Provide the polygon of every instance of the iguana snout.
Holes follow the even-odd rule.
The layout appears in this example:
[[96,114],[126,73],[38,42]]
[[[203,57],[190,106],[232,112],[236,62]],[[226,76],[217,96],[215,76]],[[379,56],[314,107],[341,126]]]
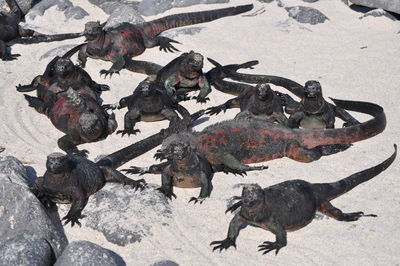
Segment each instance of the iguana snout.
[[98,36],[100,36],[103,30],[101,25],[99,21],[90,21],[85,24],[84,35],[84,36],[86,39],[86,41],[91,41],[95,40]]
[[264,199],[263,191],[261,187],[257,184],[249,184],[244,186],[242,192],[242,196],[243,204],[249,207],[251,207],[255,205]]

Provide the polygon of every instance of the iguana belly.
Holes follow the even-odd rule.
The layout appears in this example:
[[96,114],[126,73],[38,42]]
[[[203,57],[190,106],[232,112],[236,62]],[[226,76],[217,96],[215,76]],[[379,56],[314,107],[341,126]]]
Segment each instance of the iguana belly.
[[173,177],[173,186],[181,188],[196,188],[201,187],[199,180],[196,175],[182,174],[181,174]]
[[160,121],[165,119],[165,116],[159,113],[153,114],[147,113],[149,114],[143,114],[141,115],[141,119],[139,120],[146,122],[151,122]]
[[321,118],[322,117],[314,116],[307,116],[302,120],[300,122],[300,127],[308,129],[324,129],[326,128],[326,124],[325,123]]

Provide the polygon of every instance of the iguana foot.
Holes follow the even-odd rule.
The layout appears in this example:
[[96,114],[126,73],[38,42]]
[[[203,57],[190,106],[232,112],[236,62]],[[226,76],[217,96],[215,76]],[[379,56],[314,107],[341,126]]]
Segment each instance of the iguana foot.
[[268,169],[268,166],[262,165],[260,166],[249,166],[247,170],[246,168],[246,171],[256,171]]
[[359,218],[364,217],[377,217],[377,215],[373,214],[368,214],[366,215],[362,212],[355,212],[353,213],[344,213],[342,218],[341,221],[351,222],[352,221],[357,221]]
[[314,149],[318,150],[322,156],[325,156],[335,154],[346,150],[352,146],[352,144],[331,144],[333,145],[328,145],[318,146],[315,148]]
[[223,104],[218,106],[207,108],[206,110],[206,114],[210,115],[210,116],[212,115],[216,115],[223,111],[225,113],[227,108],[225,108],[227,107]]
[[125,130],[120,130],[115,133],[118,134],[122,134],[122,136],[123,138],[126,133],[129,137],[132,133],[132,135],[137,135],[135,134],[140,132],[140,130],[138,129],[123,129]]
[[166,157],[163,151],[164,150],[157,150],[154,156],[152,156],[156,159],[154,160],[159,160],[161,161],[165,159],[166,159]]
[[176,198],[175,199],[177,198],[175,194],[172,191],[172,189],[169,189],[162,187],[158,188],[157,189],[157,190],[164,194],[166,197],[172,201],[172,197]]
[[189,201],[187,202],[189,203],[193,201],[194,202],[194,206],[198,201],[200,205],[201,203],[202,205],[203,201],[207,198],[200,197],[196,198],[197,197],[191,197]]
[[85,149],[81,150],[78,150],[71,153],[87,158],[88,157],[89,151]]
[[106,104],[102,105],[103,109],[106,110],[116,110],[119,106],[119,104],[117,103],[115,104]]
[[196,99],[196,102],[199,103],[206,103],[209,99],[210,101],[209,97],[205,97],[193,96],[192,99]]
[[213,247],[213,252],[218,249],[219,249],[220,253],[223,249],[227,249],[231,246],[234,246],[236,250],[236,245],[235,241],[234,241],[229,238],[227,238],[221,241],[214,241],[209,244],[212,245],[217,245]]
[[36,89],[32,88],[33,86],[29,84],[30,85],[24,85],[18,84],[16,87],[17,91],[20,92],[29,92],[34,90]]
[[140,167],[132,166],[128,169],[124,169],[120,170],[126,172],[124,173],[132,174],[136,174],[143,175],[147,173],[148,173],[149,169],[148,167],[142,167],[144,168]]
[[268,253],[273,250],[275,250],[275,255],[277,255],[279,251],[279,250],[284,246],[276,242],[274,242],[266,241],[262,243],[264,244],[259,245],[259,250],[257,251],[263,251],[263,255],[267,254]]
[[17,59],[18,56],[19,58],[20,54],[8,54],[8,53],[4,55],[0,58],[4,61],[12,61]]
[[110,89],[110,87],[108,85],[104,84],[99,84],[99,89],[102,91],[109,91]]
[[179,50],[170,43],[174,43],[181,44],[181,43],[172,39],[166,37],[162,37],[164,38],[160,39],[159,48],[160,51],[175,53],[173,52],[179,52]]
[[75,214],[68,214],[61,220],[65,220],[64,226],[65,225],[67,225],[70,221],[71,223],[71,227],[72,227],[76,224],[80,226],[81,228],[81,222],[80,224],[79,220],[87,216],[83,215],[82,215],[79,213]]
[[141,191],[145,188],[146,184],[145,180],[143,179],[136,180],[130,179],[129,179],[125,181],[123,185],[128,185],[132,187],[132,188],[136,190],[135,191],[139,188]]
[[119,71],[111,70],[104,70],[104,69],[100,71],[100,76],[104,74],[105,75],[104,78],[108,78],[107,77],[109,74],[111,79],[112,75],[116,73],[116,74],[120,74]]
[[54,202],[49,199],[45,193],[41,192],[40,188],[39,190],[36,184],[32,184],[34,185],[31,188],[30,186],[30,191],[34,194],[43,205],[46,209],[51,209],[55,204]]

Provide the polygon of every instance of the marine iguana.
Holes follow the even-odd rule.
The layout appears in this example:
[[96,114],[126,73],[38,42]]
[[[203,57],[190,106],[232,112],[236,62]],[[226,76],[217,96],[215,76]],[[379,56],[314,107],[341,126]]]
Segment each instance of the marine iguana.
[[96,83],[85,70],[78,66],[74,65],[72,61],[68,58],[67,58],[57,56],[51,60],[47,66],[45,72],[41,75],[36,76],[30,84],[24,85],[19,84],[17,87],[17,91],[22,92],[28,92],[39,89],[38,83],[46,87],[46,88],[56,84],[57,87],[49,90],[54,91],[57,93],[61,91],[66,90],[70,87],[78,91],[82,91],[85,87],[88,91],[85,93],[91,95],[98,99],[102,91],[107,91],[110,89],[108,85]]
[[8,50],[8,46],[19,43],[20,44],[31,44],[35,43],[44,42],[60,41],[62,40],[80,37],[84,34],[80,33],[73,33],[50,35],[41,34],[32,30],[28,29],[24,29],[19,26],[19,22],[23,19],[24,15],[18,4],[15,0],[5,0],[10,9],[10,13],[4,12],[0,12],[0,58],[5,61],[14,60],[21,55],[17,54],[11,54]]
[[231,108],[240,108],[240,112],[236,115],[235,119],[254,119],[254,118],[271,122],[276,122],[283,125],[288,126],[288,120],[284,113],[281,98],[271,88],[268,84],[258,84],[257,86],[246,89],[242,94],[235,98],[229,100],[223,104],[213,107],[207,108],[206,113],[210,115],[214,115]]
[[145,184],[144,179],[134,180],[130,179],[115,169],[132,159],[137,157],[161,144],[162,140],[172,134],[186,129],[205,112],[199,111],[179,121],[174,127],[170,127],[144,139],[119,150],[104,157],[96,163],[76,154],[68,154],[54,153],[49,155],[47,159],[46,166],[47,170],[43,176],[36,179],[32,187],[33,191],[40,200],[45,206],[49,207],[55,203],[72,203],[71,209],[63,219],[66,225],[70,222],[72,227],[76,224],[80,225],[79,219],[85,217],[81,214],[89,197],[103,187],[106,182],[116,182],[131,186],[136,189],[138,188],[143,189]]
[[136,189],[143,189],[145,184],[144,179],[136,180],[130,179],[118,171],[110,167],[102,166],[87,159],[79,155],[73,154],[64,154],[56,152],[49,155],[46,162],[46,171],[43,176],[36,178],[31,189],[41,202],[47,207],[51,207],[54,203],[65,204],[72,204],[70,209],[66,216],[61,219],[65,221],[65,225],[71,222],[72,228],[76,223],[81,227],[80,219],[85,217],[82,212],[90,196],[97,192],[104,186],[106,182],[117,182],[122,184],[131,186]]
[[239,6],[206,11],[176,14],[139,24],[124,23],[117,27],[105,31],[99,22],[90,22],[86,23],[84,32],[87,42],[81,46],[78,55],[78,60],[82,67],[85,67],[88,57],[112,62],[113,64],[109,70],[101,70],[99,74],[110,75],[117,73],[124,68],[133,71],[148,74],[156,74],[160,67],[149,62],[141,61],[141,66],[135,66],[136,62],[131,59],[141,54],[148,48],[159,46],[160,50],[171,51],[178,50],[170,43],[179,43],[167,37],[159,36],[160,33],[173,28],[196,24],[203,23],[218,19],[223,17],[236,15],[253,9],[253,4]]
[[[184,53],[170,62],[157,73],[156,82],[162,84],[165,89],[168,96],[176,98],[180,101],[179,94],[184,95],[188,92],[196,90],[200,90],[199,95],[193,98],[199,102],[203,103],[210,99],[205,97],[211,92],[211,87],[202,71],[203,65],[203,57],[201,54],[191,51],[188,53]],[[185,97],[180,100],[185,100]],[[178,96],[175,96],[176,93]]]
[[266,166],[249,166],[241,163],[236,160],[229,157],[222,158],[220,164],[211,164],[203,154],[197,152],[186,142],[182,142],[178,139],[173,138],[168,141],[168,137],[163,144],[161,149],[157,151],[155,157],[162,160],[167,159],[168,161],[163,163],[144,168],[137,167],[133,166],[128,169],[121,170],[131,174],[141,173],[141,175],[146,173],[161,174],[162,184],[158,190],[164,194],[167,198],[171,199],[176,196],[173,192],[173,186],[183,188],[195,188],[202,187],[198,197],[191,197],[189,202],[193,201],[195,205],[198,202],[202,203],[210,195],[213,188],[211,181],[215,172],[224,171],[222,172],[244,175],[249,171],[262,170],[269,168]]
[[58,93],[55,98],[45,102],[38,98],[24,94],[24,95],[30,106],[39,112],[48,116],[55,127],[66,134],[58,140],[58,147],[67,153],[74,153],[84,155],[89,152],[86,150],[78,150],[76,146],[80,144],[98,141],[104,139],[116,130],[117,124],[114,114],[109,115],[95,99],[83,93],[79,93],[71,88],[66,91]]
[[238,237],[240,229],[246,224],[251,224],[271,232],[277,237],[275,242],[266,241],[257,248],[264,254],[274,250],[276,255],[281,248],[287,245],[287,231],[292,231],[297,230],[309,224],[315,216],[317,210],[339,221],[351,222],[365,216],[376,217],[374,214],[364,214],[364,212],[359,212],[345,213],[331,204],[330,201],[349,191],[358,185],[371,179],[379,174],[390,166],[396,158],[398,146],[394,145],[395,151],[392,156],[383,162],[371,168],[356,173],[336,182],[330,183],[310,183],[303,180],[289,180],[263,189],[257,184],[251,184],[243,186],[242,196],[234,198],[240,200],[226,210],[232,212],[240,208],[230,222],[227,238],[221,241],[214,241],[209,245],[214,245],[213,251],[227,249],[231,246],[236,247],[236,238]]
[[121,109],[127,107],[129,111],[125,114],[124,121],[124,130],[118,130],[117,134],[122,133],[122,137],[126,134],[135,134],[141,131],[138,129],[134,129],[135,124],[140,121],[151,122],[165,120],[165,119],[169,120],[171,124],[177,122],[180,118],[178,114],[174,111],[176,110],[180,113],[182,117],[187,117],[191,114],[184,107],[174,102],[168,97],[160,84],[154,80],[154,77],[149,77],[141,82],[135,90],[132,95],[122,98],[119,102],[119,104],[109,105],[102,105],[106,109]]
[[[269,83],[283,87],[302,99],[306,98],[305,87],[294,81],[283,77],[268,75],[259,75],[239,73],[233,68],[223,68],[219,63],[214,60],[209,61],[224,72],[225,76],[233,80],[249,83],[253,83],[257,84],[262,83]],[[335,106],[325,101],[323,102],[328,105],[322,109],[323,114],[315,116],[311,119],[313,122],[310,123],[311,127],[314,124],[326,124],[328,129],[332,124],[330,121],[334,120],[334,115],[345,121],[344,126],[354,125],[359,123],[358,121],[342,108]],[[285,109],[290,112],[296,105],[294,100],[290,100],[286,94],[282,94],[282,98],[284,102],[287,102],[289,108]],[[320,87],[319,81],[310,81],[306,86],[309,91],[313,90],[319,86]],[[242,87],[234,87],[237,89],[232,91],[235,93]],[[257,61],[251,61],[253,66],[259,62]],[[323,100],[322,94],[318,101],[322,104],[321,97]],[[223,91],[229,93],[228,89]],[[335,110],[332,114],[331,110]],[[307,102],[311,104],[311,101]],[[295,120],[293,116],[293,121]]]
[[226,164],[228,157],[230,163],[235,162],[239,164],[246,163],[255,163],[272,160],[278,158],[287,157],[300,162],[311,162],[319,159],[320,157],[330,155],[345,150],[350,147],[352,143],[372,137],[382,132],[386,126],[386,118],[382,107],[372,103],[364,102],[348,101],[332,99],[337,106],[344,109],[363,113],[373,116],[373,118],[363,123],[344,128],[332,129],[316,129],[312,130],[302,129],[293,129],[274,123],[256,120],[230,120],[212,125],[199,132],[185,132],[171,136],[164,141],[166,143],[176,140],[183,142],[189,143],[192,148],[202,155],[212,164]]
[[335,117],[339,117],[345,121],[344,126],[354,125],[359,123],[358,121],[342,109],[332,104],[330,104],[323,98],[321,86],[319,82],[314,80],[310,80],[305,83],[304,90],[304,95],[299,104],[291,98],[288,94],[279,94],[285,106],[285,111],[290,114],[289,121],[289,126],[293,128],[297,127],[308,128],[334,128],[335,121]]

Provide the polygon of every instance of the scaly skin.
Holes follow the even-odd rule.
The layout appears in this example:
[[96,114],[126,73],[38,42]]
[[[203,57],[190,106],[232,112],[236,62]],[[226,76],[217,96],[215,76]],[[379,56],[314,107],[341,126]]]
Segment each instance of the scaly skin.
[[241,95],[226,102],[218,106],[212,107],[207,109],[206,113],[210,115],[214,115],[231,108],[240,108],[240,112],[236,115],[235,119],[257,119],[271,122],[275,122],[287,126],[289,122],[283,111],[283,106],[280,97],[272,90],[268,84],[259,84],[255,87],[251,87],[244,91]]
[[135,67],[135,62],[131,58],[135,57],[141,54],[148,48],[159,46],[160,49],[172,52],[177,50],[171,43],[177,42],[165,37],[159,36],[159,34],[169,29],[207,22],[224,17],[236,15],[251,10],[254,5],[245,5],[241,6],[205,11],[179,14],[167,16],[162,18],[140,24],[134,24],[126,23],[105,32],[99,22],[90,22],[86,24],[84,33],[87,40],[87,44],[82,45],[78,55],[79,63],[84,67],[88,58],[100,59],[106,61],[111,61],[113,64],[109,70],[103,70],[99,73],[111,76],[124,68],[142,73],[151,74],[156,74],[159,68],[152,63],[148,62],[140,62],[142,67]]
[[58,147],[68,153],[87,154],[86,150],[79,151],[76,146],[80,144],[98,141],[104,139],[117,128],[117,124],[114,115],[108,115],[104,109],[100,106],[98,102],[88,95],[80,94],[71,88],[64,92],[60,93],[52,100],[50,104],[44,102],[37,98],[26,95],[25,96],[30,106],[34,107],[37,111],[42,112],[48,116],[55,127],[67,135],[58,140]]
[[309,224],[314,219],[317,210],[339,221],[351,222],[365,216],[376,217],[374,214],[365,214],[361,212],[345,213],[331,204],[330,201],[349,191],[358,185],[371,179],[379,174],[390,166],[396,158],[397,152],[397,148],[395,144],[395,151],[392,156],[380,164],[373,167],[354,174],[348,177],[333,183],[310,183],[303,180],[292,180],[283,182],[263,189],[257,184],[245,185],[242,192],[242,196],[234,198],[240,200],[226,210],[232,212],[241,207],[231,221],[229,227],[227,238],[221,241],[214,241],[209,245],[214,245],[213,250],[220,250],[227,249],[231,246],[236,247],[236,241],[240,230],[244,224],[251,224],[271,232],[277,237],[275,242],[266,241],[258,246],[260,252],[267,253],[274,250],[276,255],[281,248],[287,245],[287,231],[292,231],[297,230]]
[[124,123],[124,130],[117,131],[117,134],[122,133],[122,137],[126,134],[135,134],[141,130],[134,129],[135,124],[140,121],[151,122],[164,120],[166,119],[170,121],[171,125],[177,122],[180,118],[176,110],[180,113],[183,118],[190,116],[189,112],[182,106],[172,102],[160,85],[151,76],[145,80],[141,82],[135,90],[132,95],[122,98],[119,102],[119,104],[109,105],[103,105],[104,108],[109,109],[121,109],[127,107],[129,111],[125,114]]
[[338,129],[317,129],[313,130],[297,129],[288,128],[278,124],[268,122],[252,120],[236,120],[226,121],[212,125],[199,132],[188,132],[174,135],[164,141],[166,143],[176,140],[190,143],[191,147],[201,154],[203,154],[211,164],[223,164],[226,158],[234,158],[241,163],[256,163],[284,157],[288,157],[299,162],[311,162],[317,160],[322,156],[333,154],[346,149],[350,147],[352,143],[372,137],[380,133],[385,129],[386,123],[386,118],[383,109],[379,106],[375,104],[364,102],[358,102],[338,100],[333,99],[336,105],[345,109],[370,114],[373,118],[360,124]]
[[[198,102],[204,103],[208,100],[207,95],[211,92],[211,88],[206,77],[202,72],[203,64],[203,57],[201,54],[190,51],[189,53],[185,53],[170,62],[157,73],[156,81],[164,86],[167,95],[179,101],[179,95],[186,95],[188,91],[201,90],[196,98]],[[187,99],[185,98],[181,100]]]
[[11,54],[7,51],[7,47],[17,43],[22,44],[29,44],[43,42],[61,41],[62,40],[80,37],[83,34],[79,33],[75,33],[52,35],[47,35],[41,34],[32,30],[23,29],[19,26],[19,22],[23,19],[24,15],[20,8],[15,0],[6,0],[7,5],[9,6],[10,12],[8,13],[2,12],[0,15],[0,59],[7,61],[14,60],[21,55],[17,54]]
[[65,220],[65,224],[71,222],[71,226],[77,224],[81,226],[79,219],[83,218],[82,212],[90,196],[94,194],[104,186],[106,182],[117,182],[124,185],[128,185],[136,189],[143,189],[145,183],[143,179],[137,180],[133,180],[128,178],[121,173],[109,167],[99,165],[79,155],[65,155],[61,153],[52,153],[47,158],[46,166],[47,170],[43,176],[36,179],[32,188],[33,192],[45,206],[50,207],[53,203],[68,204],[72,204],[68,214],[61,220]]

